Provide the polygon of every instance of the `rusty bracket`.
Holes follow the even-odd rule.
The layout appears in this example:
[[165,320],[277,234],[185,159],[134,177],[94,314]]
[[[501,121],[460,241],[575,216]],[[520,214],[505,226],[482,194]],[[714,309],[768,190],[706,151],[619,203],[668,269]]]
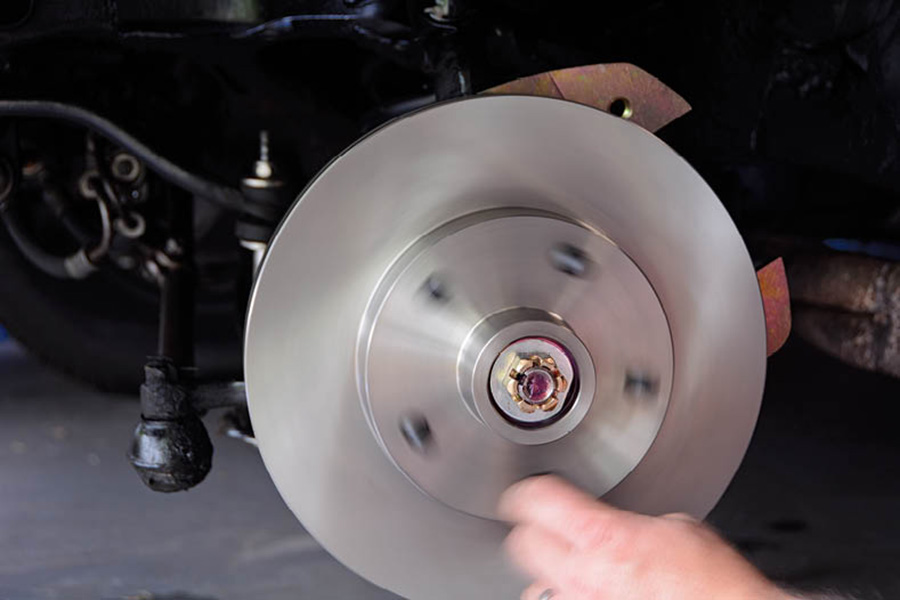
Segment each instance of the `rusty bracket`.
[[650,131],[654,132],[690,111],[691,107],[683,98],[659,80],[639,67],[626,63],[613,63],[582,66],[550,71],[514,80],[485,90],[482,94],[510,94],[543,96],[564,99],[594,107],[630,120]]
[[782,258],[778,258],[757,271],[757,276],[764,307],[767,332],[767,356],[770,356],[780,349],[786,341],[791,330],[792,320],[789,289],[784,264]]

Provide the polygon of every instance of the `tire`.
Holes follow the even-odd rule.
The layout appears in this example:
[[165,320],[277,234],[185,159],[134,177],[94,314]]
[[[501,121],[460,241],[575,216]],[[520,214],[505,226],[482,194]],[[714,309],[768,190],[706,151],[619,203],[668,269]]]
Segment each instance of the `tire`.
[[[148,357],[156,352],[158,320],[158,299],[155,294],[123,283],[122,274],[104,268],[82,281],[67,281],[54,279],[37,270],[24,259],[4,231],[0,232],[0,322],[17,341],[47,364],[105,391],[136,394],[143,377],[142,367]],[[229,379],[241,376],[240,338],[234,303],[220,302],[199,303],[196,318],[196,359],[199,379]]]

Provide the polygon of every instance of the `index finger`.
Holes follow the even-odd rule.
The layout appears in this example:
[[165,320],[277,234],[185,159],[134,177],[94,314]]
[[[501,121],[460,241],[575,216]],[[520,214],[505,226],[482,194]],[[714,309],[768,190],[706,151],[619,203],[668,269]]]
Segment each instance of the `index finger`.
[[541,476],[528,479],[513,485],[502,495],[498,509],[500,516],[513,523],[534,525],[554,533],[574,545],[581,547],[607,545],[616,538],[630,523],[631,514],[617,509],[597,500],[556,476]]

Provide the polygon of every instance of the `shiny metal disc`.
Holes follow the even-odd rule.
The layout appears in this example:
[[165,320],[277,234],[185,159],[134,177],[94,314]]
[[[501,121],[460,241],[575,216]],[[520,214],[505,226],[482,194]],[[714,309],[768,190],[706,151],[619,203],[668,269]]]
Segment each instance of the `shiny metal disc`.
[[500,548],[507,527],[491,518],[498,494],[511,482],[534,473],[556,471],[619,506],[648,513],[683,511],[703,517],[718,500],[741,460],[756,421],[765,373],[765,324],[755,273],[739,234],[713,192],[678,155],[642,128],[591,108],[559,100],[524,96],[477,97],[434,106],[393,122],[357,143],[323,170],[290,211],[273,240],[255,285],[246,332],[245,365],[251,416],[264,461],[284,499],[304,525],[333,555],[373,582],[411,599],[514,598],[525,584],[505,563]]
[[[410,480],[435,499],[468,514],[492,518],[499,494],[511,484],[535,473],[556,472],[599,496],[609,491],[637,465],[653,441],[666,412],[673,372],[672,342],[665,314],[648,280],[622,250],[597,231],[554,215],[508,209],[477,212],[456,220],[423,237],[400,258],[381,283],[363,322],[358,361],[363,404],[384,450]],[[551,411],[516,406],[508,390],[516,360],[554,355],[567,389]],[[405,421],[428,423],[428,439],[411,444]],[[577,254],[568,260],[581,262],[577,274],[555,255],[568,250]],[[519,353],[503,351],[520,340],[531,340]],[[632,382],[637,376],[647,379],[649,389],[641,389]]]

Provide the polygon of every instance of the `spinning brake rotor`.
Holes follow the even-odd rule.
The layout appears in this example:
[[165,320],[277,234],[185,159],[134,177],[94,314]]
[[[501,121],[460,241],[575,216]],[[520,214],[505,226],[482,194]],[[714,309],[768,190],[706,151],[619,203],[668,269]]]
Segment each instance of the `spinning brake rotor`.
[[546,97],[495,95],[435,105],[395,121],[363,139],[331,163],[306,189],[275,235],[255,286],[247,326],[245,361],[250,410],[263,458],[283,498],[308,530],[337,558],[375,583],[410,598],[514,598],[524,585],[505,563],[499,547],[508,529],[493,513],[499,495],[510,483],[536,473],[555,472],[618,506],[648,513],[683,511],[702,517],[713,507],[740,463],[757,418],[765,373],[767,332],[757,277],[740,236],[716,196],[689,165],[652,134],[633,123],[580,104]]

